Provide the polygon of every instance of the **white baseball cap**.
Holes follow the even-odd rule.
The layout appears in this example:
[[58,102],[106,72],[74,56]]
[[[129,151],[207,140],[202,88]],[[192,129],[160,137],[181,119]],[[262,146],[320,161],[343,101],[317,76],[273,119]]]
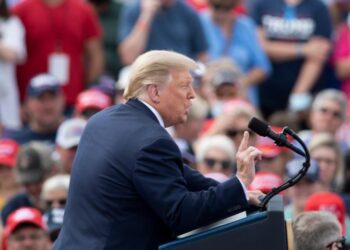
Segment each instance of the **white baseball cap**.
[[65,149],[68,149],[73,147],[78,146],[81,137],[86,124],[86,121],[80,118],[72,118],[65,121],[59,126],[56,138],[56,144],[61,147]]

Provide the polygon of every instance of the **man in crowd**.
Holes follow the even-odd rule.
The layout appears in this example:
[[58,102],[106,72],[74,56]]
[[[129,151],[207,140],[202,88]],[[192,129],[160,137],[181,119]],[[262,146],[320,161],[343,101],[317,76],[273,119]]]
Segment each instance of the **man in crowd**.
[[89,89],[84,91],[79,94],[76,101],[75,110],[75,116],[87,120],[93,115],[98,112],[112,105],[112,102],[110,97],[99,89],[92,88],[94,89]]
[[36,209],[32,208],[25,207],[17,210],[10,214],[4,232],[4,241],[5,249],[10,250],[47,250],[51,249],[51,243],[50,243],[47,231],[47,227],[43,219],[40,211]]
[[1,211],[1,218],[4,225],[10,213],[19,208],[24,207],[32,207],[41,209],[41,203],[40,196],[43,183],[53,168],[53,162],[51,158],[51,150],[48,145],[38,142],[32,142],[28,144],[22,145],[18,155],[15,169],[16,173],[17,182],[24,188],[24,192],[19,193],[9,199]]
[[72,118],[63,122],[60,126],[58,130],[56,141],[56,147],[54,156],[57,157],[57,166],[60,172],[70,174],[73,162],[79,142],[85,126],[86,121],[80,118]]
[[304,212],[300,214],[293,222],[293,230],[295,246],[295,250],[317,250],[324,249],[335,250],[342,249],[345,245],[345,239],[341,235],[341,226],[339,222],[336,217],[332,213],[324,211],[315,211],[313,212]]
[[6,135],[6,136],[15,140],[21,144],[27,143],[34,140],[45,142],[54,146],[57,130],[64,117],[64,96],[58,81],[54,76],[47,74],[39,74],[31,79],[28,86],[25,106],[28,114],[28,126],[17,132],[13,132]]
[[180,150],[165,128],[187,121],[191,101],[195,96],[190,71],[198,65],[189,58],[176,52],[164,51],[150,51],[138,57],[131,67],[130,81],[124,93],[126,103],[101,111],[89,120],[80,142],[73,168],[63,226],[53,249],[57,250],[104,249],[122,249],[155,250],[161,244],[174,239],[174,235],[186,232],[237,212],[250,204],[258,204],[262,191],[244,191],[254,178],[256,160],[261,159],[261,152],[255,148],[248,146],[249,135],[246,131],[237,153],[237,175],[222,184],[207,178],[183,164]]

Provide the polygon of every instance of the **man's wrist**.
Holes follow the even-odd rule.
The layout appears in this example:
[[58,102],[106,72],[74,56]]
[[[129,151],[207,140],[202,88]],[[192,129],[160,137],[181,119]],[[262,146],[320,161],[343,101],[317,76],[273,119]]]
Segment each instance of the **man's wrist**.
[[241,184],[243,190],[247,201],[249,201],[249,196],[247,191],[247,187],[245,183],[244,183],[240,177],[236,176],[238,180]]
[[246,176],[237,173],[236,176],[246,188],[250,185],[253,180],[253,178]]

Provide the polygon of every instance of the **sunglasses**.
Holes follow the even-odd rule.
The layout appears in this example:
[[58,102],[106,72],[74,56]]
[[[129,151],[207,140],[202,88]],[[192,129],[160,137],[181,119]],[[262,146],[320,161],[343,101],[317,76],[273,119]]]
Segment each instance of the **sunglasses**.
[[241,137],[246,130],[249,134],[250,136],[251,134],[251,132],[249,130],[245,129],[240,129],[242,130],[236,129],[228,129],[225,134],[229,137],[236,137],[237,135],[241,135]]
[[271,157],[264,157],[263,155],[262,160],[266,162],[271,162],[275,160],[276,158],[277,160],[277,156]]
[[328,109],[324,107],[320,107],[322,108],[319,108],[319,111],[324,114],[330,113],[328,114],[330,114],[334,117],[337,118],[341,118],[342,116],[342,115],[340,111],[336,111]]
[[229,5],[217,4],[211,4],[211,5],[214,10],[221,11],[230,11],[233,7],[233,5]]
[[218,160],[211,158],[206,158],[205,157],[204,162],[208,167],[212,169],[214,168],[216,164],[219,164],[223,170],[227,170],[228,169],[232,166],[231,161],[227,160]]
[[66,199],[57,199],[53,200],[46,200],[45,202],[48,208],[49,207],[51,208],[54,203],[58,203],[61,207],[64,207],[66,204]]
[[345,249],[346,238],[343,235],[343,237],[337,240],[332,242],[326,246],[326,247],[330,249],[335,243],[335,245],[339,250],[344,249]]

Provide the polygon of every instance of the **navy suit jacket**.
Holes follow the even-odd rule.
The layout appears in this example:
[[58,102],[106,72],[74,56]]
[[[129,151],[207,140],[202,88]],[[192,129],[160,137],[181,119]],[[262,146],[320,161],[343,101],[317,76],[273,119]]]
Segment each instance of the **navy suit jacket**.
[[213,180],[206,178],[183,164],[179,149],[167,131],[161,126],[153,113],[141,101],[133,100],[121,105],[112,107],[93,116],[89,121],[85,129],[78,148],[72,171],[71,181],[62,230],[53,248],[55,250],[84,250],[89,249],[104,250],[151,250],[158,249],[159,245],[173,239],[175,235],[191,230],[222,218],[247,205],[245,194],[237,177],[220,184]]

